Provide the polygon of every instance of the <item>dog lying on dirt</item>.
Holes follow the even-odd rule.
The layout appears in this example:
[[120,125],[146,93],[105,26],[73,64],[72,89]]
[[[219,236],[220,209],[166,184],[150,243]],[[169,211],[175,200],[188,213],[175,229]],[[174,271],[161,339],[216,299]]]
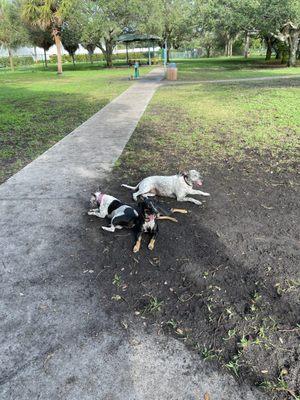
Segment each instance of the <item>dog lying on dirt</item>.
[[131,186],[124,184],[120,185],[135,191],[133,194],[133,199],[137,201],[138,196],[142,195],[147,197],[152,196],[163,196],[175,198],[179,201],[186,201],[191,202],[197,205],[202,205],[201,201],[195,199],[186,195],[195,195],[210,196],[210,194],[202,191],[193,189],[193,185],[200,187],[202,184],[202,179],[200,173],[194,169],[189,171],[180,173],[176,175],[168,176],[151,176],[144,179],[136,186]]
[[110,226],[102,226],[102,229],[113,233],[117,229],[121,229],[124,227],[129,228],[133,228],[136,224],[138,220],[139,215],[137,211],[132,207],[123,203],[115,197],[108,195],[99,191],[92,194],[90,201],[91,207],[97,207],[88,211],[88,215],[92,215],[96,216],[100,218],[104,218],[108,217],[111,221],[110,222]]

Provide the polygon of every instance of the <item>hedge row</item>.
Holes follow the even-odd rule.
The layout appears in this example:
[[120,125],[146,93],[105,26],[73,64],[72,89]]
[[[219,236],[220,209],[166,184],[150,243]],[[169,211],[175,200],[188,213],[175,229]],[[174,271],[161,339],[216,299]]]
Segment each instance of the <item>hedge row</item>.
[[[80,62],[92,62],[90,61],[96,62],[105,61],[105,56],[101,53],[99,54],[94,54],[91,56],[87,54],[81,54],[75,55],[75,61]],[[137,52],[135,53],[130,53],[128,54],[129,60],[135,60],[139,61],[143,63],[147,63],[148,57],[148,53]],[[115,60],[126,60],[126,53],[120,53],[118,54],[113,54],[112,58],[113,62]],[[62,56],[63,63],[70,62],[72,62],[72,57],[66,54]],[[57,56],[55,55],[50,55],[49,59],[51,63],[57,63]]]
[[[91,57],[87,54],[81,54],[75,55],[75,60],[78,62],[84,62],[88,63],[92,61],[97,62],[105,61],[104,55],[100,53],[101,54],[93,54]],[[128,53],[130,63],[137,61],[141,64],[148,64],[148,53],[138,52],[140,53]],[[34,64],[34,59],[30,56],[21,56],[17,57],[13,57],[14,66],[21,66],[30,65]],[[9,57],[0,57],[0,67],[10,67]],[[113,54],[113,61],[120,60],[126,60],[126,53],[119,54]],[[63,55],[62,57],[63,63],[71,63],[72,59],[70,55]],[[57,62],[57,55],[49,55],[49,62],[56,64]],[[157,64],[160,60],[157,58],[152,59],[152,63]],[[38,63],[43,63],[43,61],[39,59]]]
[[[13,57],[13,60],[14,66],[18,66],[31,65],[34,63],[33,58],[30,56],[22,56],[20,57]],[[0,57],[0,67],[10,67],[10,62],[9,57]]]

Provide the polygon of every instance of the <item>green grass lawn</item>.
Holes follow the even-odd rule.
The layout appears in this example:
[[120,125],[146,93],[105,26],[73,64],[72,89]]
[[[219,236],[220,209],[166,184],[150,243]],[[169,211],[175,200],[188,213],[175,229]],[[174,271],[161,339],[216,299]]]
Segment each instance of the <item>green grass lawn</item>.
[[[51,65],[47,71],[42,67],[24,67],[12,72],[5,70],[0,70],[0,183],[42,153],[100,109],[127,88],[131,84],[128,78],[133,72],[127,68],[115,68],[111,70],[99,67],[99,65],[79,64],[74,67],[70,64],[64,66],[64,72],[62,76],[56,75],[56,65]],[[149,72],[150,67],[142,67],[141,74]]]
[[[233,160],[237,162],[247,159],[264,160],[270,167],[275,168],[279,171],[283,169],[293,169],[298,155],[296,150],[299,145],[300,131],[300,97],[299,93],[300,85],[300,79],[292,78],[288,80],[283,80],[218,84],[191,84],[176,86],[165,86],[156,93],[151,103],[139,124],[138,128],[125,150],[122,160],[132,171],[138,166],[148,172],[155,171],[156,166],[160,165],[162,171],[171,171],[179,167],[186,168],[192,165],[217,164],[226,160]],[[149,158],[149,150],[153,156]],[[139,158],[137,162],[137,152]]]
[[222,79],[226,79],[274,76],[300,74],[300,65],[296,68],[291,68],[283,67],[274,60],[266,63],[263,58],[250,58],[246,60],[242,57],[232,57],[230,58],[220,57],[218,58],[207,58],[183,60],[176,60],[179,71],[179,80],[201,80]]

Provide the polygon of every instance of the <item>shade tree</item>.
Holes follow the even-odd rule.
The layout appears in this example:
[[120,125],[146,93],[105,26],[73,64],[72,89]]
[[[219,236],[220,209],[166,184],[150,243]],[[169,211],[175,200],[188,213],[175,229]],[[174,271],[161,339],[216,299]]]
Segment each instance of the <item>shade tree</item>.
[[28,40],[27,33],[25,28],[22,24],[20,20],[20,10],[19,3],[16,1],[0,0],[0,45],[8,51],[11,69],[14,70],[13,55],[13,50],[15,50],[22,45],[26,44]]

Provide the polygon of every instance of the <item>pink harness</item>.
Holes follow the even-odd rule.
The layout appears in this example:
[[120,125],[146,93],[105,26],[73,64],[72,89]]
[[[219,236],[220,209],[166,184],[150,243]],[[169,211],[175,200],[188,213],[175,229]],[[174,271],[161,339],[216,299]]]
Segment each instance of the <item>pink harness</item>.
[[102,202],[105,195],[104,193],[100,193],[96,199],[96,200],[99,204],[99,208],[102,204]]

